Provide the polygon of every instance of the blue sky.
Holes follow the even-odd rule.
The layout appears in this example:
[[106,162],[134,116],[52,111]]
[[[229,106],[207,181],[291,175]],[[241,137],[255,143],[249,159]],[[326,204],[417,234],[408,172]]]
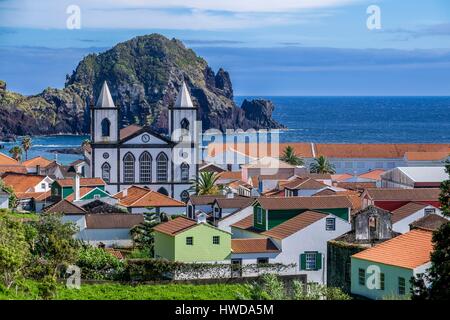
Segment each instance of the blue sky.
[[[6,80],[9,88],[27,94],[37,93],[48,86],[62,88],[66,74],[71,72],[82,57],[90,52],[101,52],[117,43],[139,35],[157,32],[169,37],[179,38],[207,60],[214,69],[223,67],[230,72],[236,95],[450,95],[450,4],[448,0],[389,0],[377,1],[355,0],[231,0],[224,1],[206,0],[40,0],[0,0],[0,79]],[[67,6],[77,4],[81,11],[81,30],[66,29]],[[366,25],[368,6],[376,4],[381,9],[381,30],[369,30]]]

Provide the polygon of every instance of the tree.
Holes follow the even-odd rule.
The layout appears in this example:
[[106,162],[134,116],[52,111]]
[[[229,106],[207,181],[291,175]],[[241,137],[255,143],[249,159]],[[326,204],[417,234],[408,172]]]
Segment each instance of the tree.
[[27,161],[28,159],[28,151],[31,147],[32,145],[32,140],[30,136],[25,136],[22,140],[21,144],[22,148],[25,152],[25,155]]
[[11,153],[12,158],[16,160],[16,161],[20,161],[21,160],[23,151],[21,147],[19,146],[13,146],[9,151],[10,155]]
[[[433,241],[433,251],[431,254],[431,265],[430,269],[412,279],[412,287],[411,291],[413,300],[450,300],[450,221],[441,225],[439,229],[433,232],[432,243]],[[449,175],[449,179],[442,182],[440,188],[441,188],[440,199],[442,214],[447,217],[450,217],[450,161],[446,160],[445,172]]]
[[[163,212],[159,213],[152,211],[144,214],[144,222],[132,228],[130,232],[134,245],[140,250],[148,252],[152,258],[154,254],[154,241],[153,228],[157,225],[163,222],[167,222],[169,220],[167,214]],[[155,208],[150,208],[148,209],[152,210]]]
[[310,171],[311,173],[330,174],[334,174],[335,170],[334,165],[331,164],[327,158],[323,156],[318,156],[320,157],[315,158],[313,163],[311,163],[310,167]]
[[29,257],[29,249],[26,241],[25,230],[23,224],[6,216],[0,216],[0,276],[1,282],[8,290],[17,280],[21,278],[25,267]]
[[299,166],[304,165],[304,160],[300,157],[295,154],[295,151],[293,147],[288,145],[284,150],[282,155],[281,160],[295,166]]
[[61,270],[61,267],[67,266],[76,262],[78,257],[78,253],[79,243],[73,237],[76,233],[78,229],[74,223],[70,222],[64,223],[60,214],[42,213],[37,221],[30,222],[27,237],[28,242],[33,261],[30,266],[30,270],[35,273],[34,276],[43,277],[48,275],[56,277]]
[[219,179],[219,175],[217,173],[213,172],[200,172],[200,174],[197,179],[198,180],[192,180],[192,185],[191,189],[195,191],[197,195],[215,195],[219,193],[220,189],[216,184],[217,180]]

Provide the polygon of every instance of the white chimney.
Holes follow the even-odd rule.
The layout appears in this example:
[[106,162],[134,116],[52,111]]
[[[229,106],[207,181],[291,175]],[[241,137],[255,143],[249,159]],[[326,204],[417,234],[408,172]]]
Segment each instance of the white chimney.
[[206,223],[206,214],[202,212],[203,213],[199,213],[197,216],[197,224],[204,223]]
[[125,188],[122,192],[123,197],[127,197],[128,193],[128,188]]
[[226,194],[226,198],[234,198],[234,194],[230,189]]
[[74,201],[79,201],[80,199],[80,177],[79,173],[76,173],[74,179],[74,187],[73,185],[74,193]]

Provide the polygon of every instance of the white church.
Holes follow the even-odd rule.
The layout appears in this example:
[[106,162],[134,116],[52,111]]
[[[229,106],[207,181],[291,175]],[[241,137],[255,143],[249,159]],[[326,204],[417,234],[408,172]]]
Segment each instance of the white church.
[[132,125],[119,129],[120,109],[115,105],[106,82],[104,82],[97,103],[91,107],[91,137],[90,152],[85,152],[86,162],[89,166],[90,177],[101,177],[107,184],[106,190],[113,195],[132,185],[136,185],[150,189],[180,200],[186,201],[189,195],[188,190],[191,186],[191,180],[197,178],[199,149],[196,127],[197,109],[193,104],[187,88],[184,82],[181,87],[174,106],[169,106],[169,138],[155,132],[147,126]]

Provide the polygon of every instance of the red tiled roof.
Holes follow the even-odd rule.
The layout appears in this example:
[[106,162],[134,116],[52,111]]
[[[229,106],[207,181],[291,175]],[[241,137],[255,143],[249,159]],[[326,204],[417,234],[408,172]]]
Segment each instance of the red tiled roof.
[[376,201],[387,200],[415,201],[438,201],[440,193],[440,189],[436,188],[429,188],[407,189],[401,189],[379,188],[374,189],[366,189],[366,193],[370,196],[369,197]]
[[327,187],[327,185],[310,178],[302,178],[298,177],[286,184],[284,184],[284,188],[293,189],[312,190],[316,190],[321,189],[325,187]]
[[262,233],[262,235],[279,239],[283,239],[290,236],[295,233],[324,218],[329,215],[328,214],[315,211],[305,211],[290,219]]
[[272,151],[272,145],[265,143],[238,143],[234,144],[230,143],[225,144],[221,143],[212,143],[208,145],[208,156],[214,156],[225,151],[227,149],[235,150],[239,152],[247,155],[254,158],[258,158],[268,156],[276,157],[280,157],[283,153],[286,147],[290,146],[294,149],[294,153],[299,156],[304,157],[313,157],[313,155],[311,147],[311,143],[281,143],[276,146],[274,146]]
[[223,171],[225,172],[218,173],[219,180],[222,179],[228,179],[237,180],[241,179],[242,173],[241,175],[241,171]]
[[430,261],[430,254],[433,250],[432,241],[432,232],[418,229],[416,229],[401,235],[358,253],[351,257],[365,260],[411,269],[413,269]]
[[187,205],[185,203],[162,194],[155,191],[144,188],[137,186],[132,186],[127,189],[127,194],[128,195],[124,196],[124,190],[114,195],[114,198],[119,199],[119,204],[126,207],[183,207]]
[[332,176],[332,180],[340,182],[340,181],[344,181],[353,177],[353,175],[346,173],[342,173],[344,174],[333,174]]
[[10,166],[19,165],[20,163],[14,159],[1,152],[0,153],[0,165]]
[[223,209],[226,208],[245,208],[249,206],[254,202],[254,198],[248,198],[240,197],[238,198],[219,198],[216,200],[219,207]]
[[120,139],[122,140],[132,135],[138,131],[142,129],[142,127],[138,125],[134,124],[133,124],[121,129],[120,130]]
[[260,253],[281,252],[272,241],[271,239],[267,238],[247,238],[243,239],[232,239],[231,242],[232,253]]
[[[80,198],[82,197],[94,189],[95,188],[89,187],[80,187]],[[72,202],[73,200],[74,202],[75,195],[74,191],[73,193],[66,197],[65,199]]]
[[386,170],[376,169],[371,171],[358,175],[359,178],[368,179],[379,181],[381,181],[381,176],[385,171]]
[[[101,186],[105,186],[106,184],[103,179],[99,178],[80,178],[80,187],[84,187]],[[72,178],[68,179],[59,179],[55,181],[61,186],[64,187],[68,187],[73,186],[74,182]]]
[[351,208],[352,204],[346,196],[316,196],[312,197],[262,197],[255,200],[265,209],[274,210],[306,209],[315,209],[338,208]]
[[11,186],[15,192],[24,192],[33,191],[29,189],[31,189],[38,185],[40,182],[46,178],[46,176],[34,175],[23,174],[17,173],[5,173],[2,177],[2,179],[6,185]]
[[15,194],[18,199],[30,199],[32,198],[36,200],[37,201],[41,201],[51,196],[51,190],[44,192],[16,192]]
[[64,199],[57,202],[44,208],[42,211],[48,213],[60,213],[68,215],[83,215],[87,212],[86,211],[80,207],[65,199]]
[[169,235],[173,236],[197,225],[197,222],[193,220],[181,216],[169,221],[159,224],[152,229],[156,231]]
[[447,223],[449,223],[449,220],[439,215],[435,214],[429,214],[417,220],[410,224],[410,228],[413,229],[421,229],[430,231],[434,231],[440,228],[442,224]]
[[21,163],[26,167],[35,167],[39,165],[42,168],[44,168],[50,164],[54,162],[41,156],[37,156],[37,157],[24,161]]
[[425,204],[414,202],[410,202],[399,208],[392,211],[392,223],[395,223],[417,212],[418,211],[423,209],[429,205]]
[[144,217],[140,214],[86,214],[85,217],[86,221],[86,225],[88,229],[130,229],[137,225],[144,222]]
[[231,225],[233,227],[246,230],[250,229],[253,227],[254,219],[253,215],[250,215],[242,219]]
[[21,173],[26,174],[27,172],[27,170],[25,166],[21,165],[0,165],[0,174],[11,172],[14,173]]
[[449,151],[425,152],[406,152],[405,155],[406,159],[410,161],[434,161],[443,160],[450,156],[450,149]]
[[376,188],[376,182],[339,182],[335,184],[338,187],[351,190],[362,190],[370,188]]

